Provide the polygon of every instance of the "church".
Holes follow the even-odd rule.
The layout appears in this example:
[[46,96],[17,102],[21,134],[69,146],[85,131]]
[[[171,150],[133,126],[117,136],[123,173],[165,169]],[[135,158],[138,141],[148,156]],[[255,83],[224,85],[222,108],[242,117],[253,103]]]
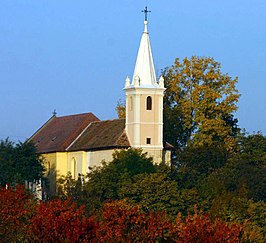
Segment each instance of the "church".
[[156,80],[155,71],[149,37],[147,15],[147,6],[144,11],[145,15],[144,28],[141,39],[132,80],[128,77],[125,79],[124,89],[126,100],[126,118],[100,121],[94,114],[90,113],[72,115],[57,117],[55,113],[42,127],[35,132],[29,140],[33,142],[37,148],[37,152],[43,156],[52,193],[56,193],[56,182],[60,177],[66,175],[69,171],[76,180],[79,174],[85,174],[89,173],[90,169],[95,166],[100,166],[103,160],[107,162],[112,160],[112,155],[115,150],[131,148],[140,148],[153,158],[154,163],[169,163],[171,158],[171,151],[173,147],[165,141],[163,141],[163,97],[165,89],[163,76]]

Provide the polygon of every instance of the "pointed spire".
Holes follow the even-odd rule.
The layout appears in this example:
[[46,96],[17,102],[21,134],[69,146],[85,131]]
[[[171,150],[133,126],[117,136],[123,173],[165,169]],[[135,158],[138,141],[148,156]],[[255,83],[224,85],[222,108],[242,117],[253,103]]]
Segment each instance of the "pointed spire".
[[148,27],[147,14],[149,12],[146,7],[144,11],[145,15],[144,28],[144,32],[143,32],[139,48],[136,62],[135,67],[133,78],[132,80],[134,80],[137,75],[139,79],[139,85],[142,86],[157,86],[155,71],[152,54],[151,48],[148,31]]

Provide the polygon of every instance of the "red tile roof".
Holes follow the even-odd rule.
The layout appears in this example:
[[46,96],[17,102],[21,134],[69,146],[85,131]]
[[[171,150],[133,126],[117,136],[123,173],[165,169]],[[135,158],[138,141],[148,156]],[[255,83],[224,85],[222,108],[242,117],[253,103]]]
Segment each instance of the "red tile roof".
[[67,150],[69,151],[88,150],[97,150],[111,148],[126,148],[130,147],[129,141],[125,132],[125,119],[115,119],[111,120],[92,122],[76,140]]
[[86,113],[82,114],[73,115],[58,117],[54,116],[45,123],[29,140],[34,142],[37,148],[37,152],[40,153],[59,152],[63,152],[91,122],[100,120],[93,114],[91,113]]
[[[46,153],[70,151],[86,151],[107,149],[116,148],[127,148],[131,146],[125,130],[125,119],[119,119],[100,121],[93,113],[84,113],[86,114],[81,114],[58,117],[54,116],[45,123],[29,140],[34,142],[37,148],[37,153]],[[171,150],[174,148],[170,143],[164,142],[164,149]]]

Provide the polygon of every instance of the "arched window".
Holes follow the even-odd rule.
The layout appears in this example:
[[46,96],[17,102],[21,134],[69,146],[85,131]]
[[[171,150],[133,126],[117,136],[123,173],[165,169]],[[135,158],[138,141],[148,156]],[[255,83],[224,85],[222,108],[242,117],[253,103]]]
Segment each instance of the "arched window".
[[152,110],[152,100],[151,96],[148,96],[146,100],[146,110]]

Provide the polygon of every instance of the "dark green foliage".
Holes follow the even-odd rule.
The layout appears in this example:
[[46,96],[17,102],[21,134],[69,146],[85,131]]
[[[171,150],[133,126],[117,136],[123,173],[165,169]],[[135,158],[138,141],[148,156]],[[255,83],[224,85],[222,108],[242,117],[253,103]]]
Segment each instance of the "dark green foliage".
[[240,128],[238,126],[238,119],[236,118],[231,114],[230,114],[226,116],[223,116],[223,120],[225,121],[226,125],[227,126],[231,127],[231,134],[233,137],[237,137],[237,134],[238,136],[240,132]]
[[142,153],[142,150],[138,149],[127,149],[129,150],[116,151],[113,155],[113,161],[112,161],[114,169],[118,171],[118,172],[122,174],[127,172],[129,176],[132,176],[144,173],[151,173],[155,172],[155,168],[153,164],[153,161],[151,157],[148,157],[146,153]]
[[242,135],[238,137],[239,147],[239,151],[236,153],[230,155],[227,162],[224,166],[210,174],[207,179],[208,189],[206,193],[210,196],[215,194],[219,195],[222,191],[226,192],[230,192],[242,197],[256,201],[265,201],[266,199],[266,137],[260,134],[253,134],[255,135],[244,136]]
[[190,146],[177,153],[177,157],[176,166],[178,168],[178,172],[176,176],[176,180],[177,179],[181,188],[192,188],[196,186],[203,179],[217,169],[225,165],[228,155],[226,149],[221,146]]
[[24,143],[18,142],[20,143],[15,144],[7,139],[0,141],[0,182],[2,186],[8,183],[15,184],[19,183],[24,184],[25,180],[30,181],[38,180],[42,177],[44,169],[43,170],[42,161],[39,155],[36,154],[36,149],[32,143]]
[[120,192],[121,198],[126,198],[127,202],[131,204],[139,205],[141,209],[147,212],[150,211],[165,211],[170,215],[174,217],[179,211],[184,215],[186,215],[188,211],[193,212],[194,205],[198,203],[199,195],[195,189],[186,190],[179,190],[178,187],[177,182],[169,178],[166,173],[160,172],[150,174],[141,174],[134,177],[132,183],[128,184],[121,188]]
[[134,177],[132,183],[124,185],[121,189],[120,194],[121,198],[126,198],[129,203],[140,205],[143,210],[148,211],[150,210],[155,211],[166,211],[172,215],[176,215],[180,211],[182,202],[179,202],[183,199],[180,199],[177,184],[175,181],[169,179],[166,174],[162,173],[155,173],[151,174],[141,174]]

